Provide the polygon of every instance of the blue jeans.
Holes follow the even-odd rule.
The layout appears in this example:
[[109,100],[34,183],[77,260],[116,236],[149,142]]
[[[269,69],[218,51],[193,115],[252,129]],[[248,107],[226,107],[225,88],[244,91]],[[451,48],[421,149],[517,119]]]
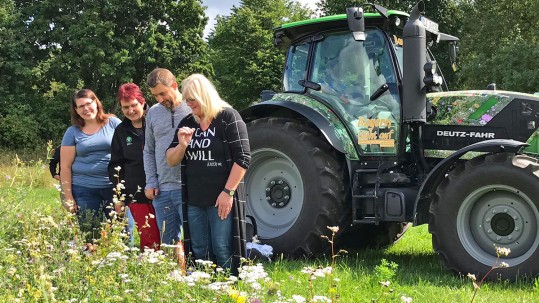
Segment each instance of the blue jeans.
[[101,226],[100,226],[104,219],[103,217],[110,220],[110,213],[113,209],[112,203],[113,193],[113,187],[101,188],[89,188],[73,184],[72,185],[72,191],[73,197],[79,208],[77,215],[78,220],[81,231],[90,233],[86,239],[88,243],[93,239],[98,239]]
[[134,245],[134,228],[135,222],[132,214],[129,208],[127,208],[126,215],[128,222],[126,223],[128,223],[126,227],[128,236],[129,236],[129,242],[128,240],[129,246],[129,247],[133,247]]
[[181,190],[172,190],[168,191],[160,191],[151,204],[154,206],[156,219],[161,237],[161,243],[166,244],[176,244],[182,237],[182,201]]
[[215,258],[217,265],[224,269],[231,269],[232,262],[233,248],[232,242],[233,238],[232,229],[233,215],[229,214],[225,220],[221,220],[218,215],[218,208],[211,206],[206,207],[188,206],[187,210],[188,214],[188,220],[192,251],[196,259],[202,259],[209,260]]

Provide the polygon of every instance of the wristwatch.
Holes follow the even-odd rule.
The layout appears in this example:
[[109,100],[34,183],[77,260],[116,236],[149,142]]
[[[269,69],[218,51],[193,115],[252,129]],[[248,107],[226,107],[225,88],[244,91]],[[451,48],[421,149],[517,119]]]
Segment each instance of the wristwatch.
[[222,190],[222,191],[230,196],[234,196],[235,192],[235,190],[229,190],[225,188]]

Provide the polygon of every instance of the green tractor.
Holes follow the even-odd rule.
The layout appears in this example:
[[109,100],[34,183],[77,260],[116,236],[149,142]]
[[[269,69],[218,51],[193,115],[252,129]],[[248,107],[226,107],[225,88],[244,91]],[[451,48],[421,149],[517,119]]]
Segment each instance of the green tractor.
[[462,91],[449,92],[430,50],[434,43],[448,43],[452,64],[456,62],[457,38],[439,31],[436,23],[422,16],[423,8],[420,1],[409,14],[369,4],[377,12],[368,14],[360,7],[348,8],[346,14],[284,24],[274,30],[274,45],[287,50],[282,93],[263,92],[262,101],[244,110],[242,115],[247,124],[252,150],[252,162],[245,179],[248,203],[247,212],[256,219],[260,241],[272,245],[275,252],[292,256],[315,255],[326,252],[328,242],[319,236],[329,233],[327,226],[339,226],[338,243],[343,246],[387,246],[398,240],[410,225],[428,224],[434,248],[449,269],[461,274],[486,274],[497,259],[497,247],[511,249],[510,254],[500,259],[509,266],[496,272],[503,278],[514,279],[518,276],[539,274],[539,97],[529,94],[492,90]]

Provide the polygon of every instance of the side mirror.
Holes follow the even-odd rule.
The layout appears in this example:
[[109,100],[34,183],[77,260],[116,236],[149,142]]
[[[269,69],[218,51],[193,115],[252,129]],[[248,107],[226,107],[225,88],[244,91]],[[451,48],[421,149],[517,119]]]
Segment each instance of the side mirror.
[[349,30],[352,32],[353,36],[356,41],[365,41],[365,22],[363,14],[363,8],[359,7],[352,7],[347,9],[347,18]]
[[453,41],[449,43],[450,51],[450,60],[453,71],[456,71],[456,64],[458,51],[458,47],[456,41]]
[[434,92],[441,91],[440,86],[443,82],[442,77],[437,74],[437,65],[436,61],[430,61],[425,64],[423,70],[424,68],[425,75],[423,79],[424,84],[426,85],[427,91],[428,92]]
[[267,101],[272,99],[272,98],[275,94],[275,92],[271,90],[264,90],[260,93],[260,97],[262,102]]

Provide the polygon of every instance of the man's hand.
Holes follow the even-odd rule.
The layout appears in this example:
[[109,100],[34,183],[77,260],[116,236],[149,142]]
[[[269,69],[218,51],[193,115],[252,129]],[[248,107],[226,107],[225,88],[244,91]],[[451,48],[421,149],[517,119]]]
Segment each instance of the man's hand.
[[53,176],[53,178],[59,181],[60,181],[60,175],[57,174]]
[[152,200],[156,199],[154,198],[159,194],[159,190],[155,188],[149,188],[145,190],[145,194],[148,199]]
[[221,192],[216,202],[215,207],[218,207],[218,213],[219,217],[223,220],[227,218],[231,211],[233,203],[233,197],[228,194]]

